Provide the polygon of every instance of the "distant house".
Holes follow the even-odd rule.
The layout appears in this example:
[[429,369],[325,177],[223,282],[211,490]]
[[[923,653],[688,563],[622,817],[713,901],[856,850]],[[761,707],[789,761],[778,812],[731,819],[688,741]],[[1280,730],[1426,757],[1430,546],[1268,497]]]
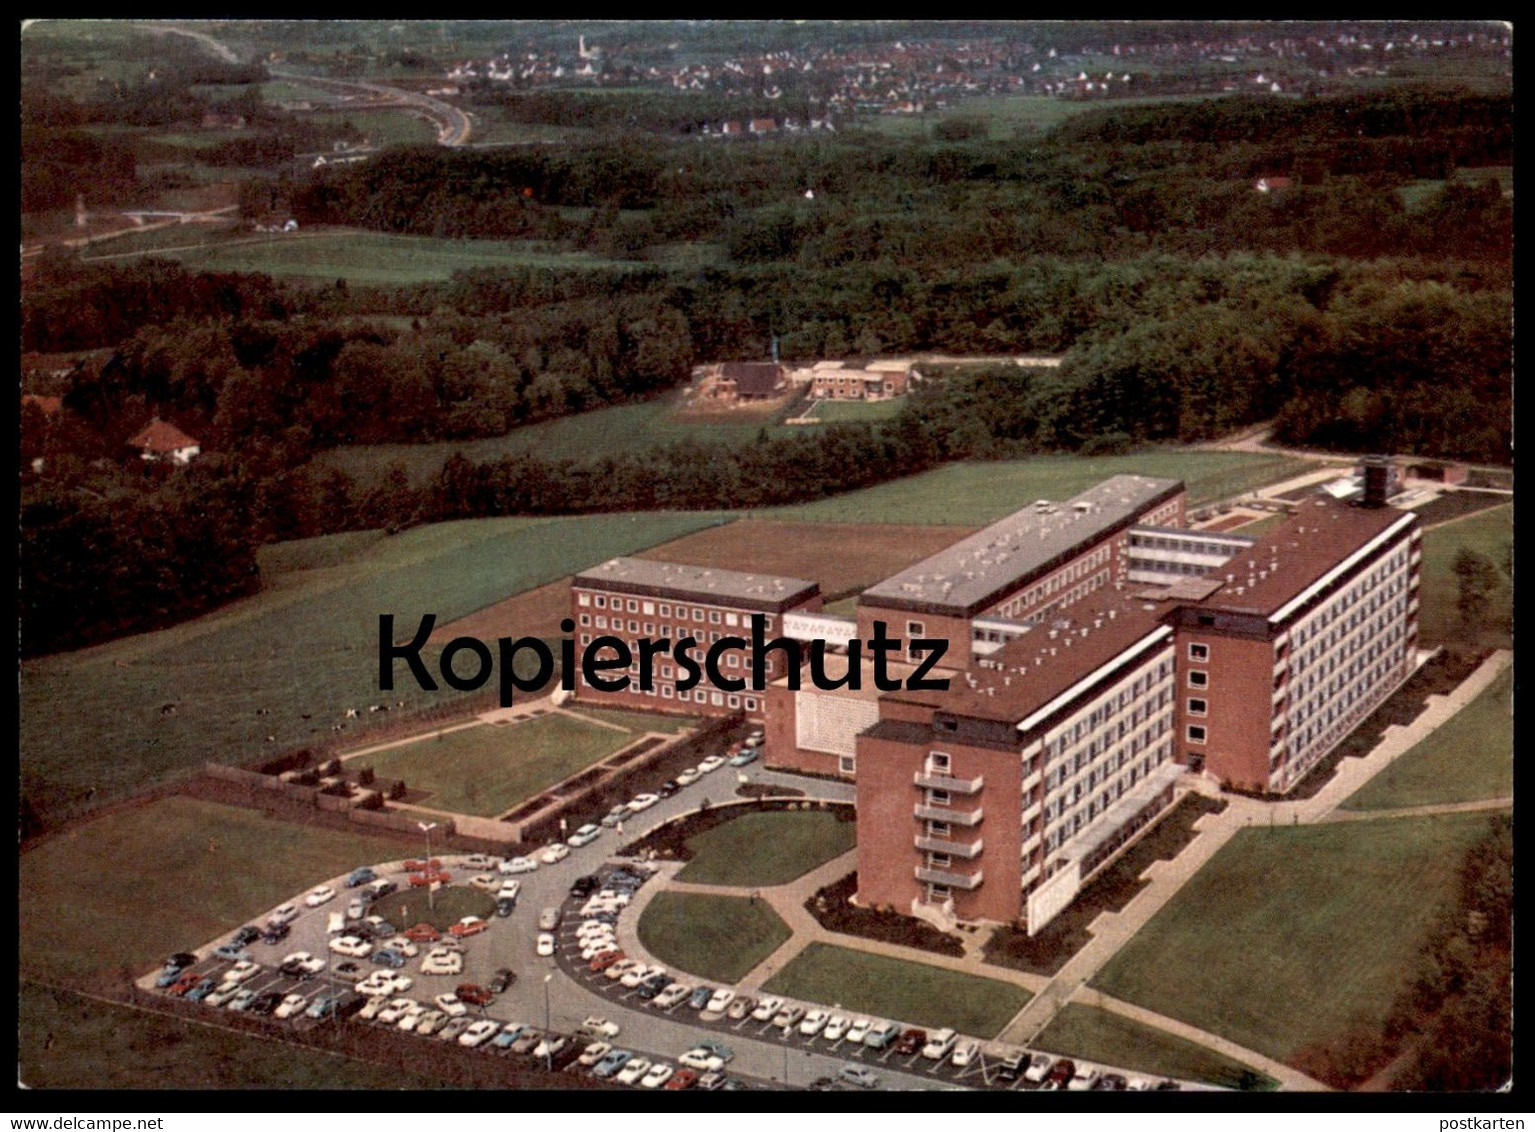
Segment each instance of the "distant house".
[[1294,184],[1292,178],[1281,176],[1259,178],[1254,185],[1254,189],[1261,193],[1277,192],[1288,189]]
[[787,379],[782,365],[770,362],[728,362],[705,367],[700,387],[700,395],[703,399],[730,403],[769,400],[781,395],[787,387]]
[[845,400],[882,400],[902,395],[907,391],[911,370],[910,364],[902,362],[874,362],[863,369],[845,368],[840,363],[835,367],[815,368],[811,384],[811,396],[818,399]]
[[749,124],[749,129],[752,134],[760,135],[777,131],[777,124],[775,120],[771,118],[760,118],[758,119],[752,119]]
[[721,133],[726,136],[739,136],[744,132],[740,123],[733,120],[724,122],[721,127]]
[[244,128],[247,124],[246,118],[240,114],[214,110],[208,110],[203,115],[201,121],[202,129],[215,129],[236,130]]
[[142,460],[152,463],[168,462],[184,466],[200,454],[200,443],[177,427],[156,417],[142,430],[128,441],[129,446],[139,449]]

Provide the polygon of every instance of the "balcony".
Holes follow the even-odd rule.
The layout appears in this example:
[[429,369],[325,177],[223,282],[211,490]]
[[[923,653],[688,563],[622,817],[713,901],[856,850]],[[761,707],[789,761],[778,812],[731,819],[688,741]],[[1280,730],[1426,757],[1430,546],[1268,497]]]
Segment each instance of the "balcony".
[[984,779],[981,775],[971,779],[962,779],[943,774],[922,772],[916,772],[913,777],[914,784],[920,788],[946,791],[952,794],[973,795],[983,789]]
[[1035,817],[1041,813],[1042,809],[1042,801],[1034,801],[1025,808],[1020,817],[1020,826],[1026,826]]
[[1026,777],[1021,786],[1021,793],[1026,797],[1042,780],[1042,770],[1036,770]]
[[971,827],[980,824],[984,812],[980,809],[969,811],[957,810],[941,807],[918,804],[914,808],[914,816],[922,820],[946,822],[952,825]]
[[971,860],[980,855],[983,849],[983,840],[978,840],[972,843],[957,842],[944,839],[919,836],[914,838],[915,847],[924,851],[947,854],[952,857],[956,857]]
[[916,879],[925,883],[937,884],[968,891],[979,887],[983,879],[983,874],[979,871],[972,875],[953,872],[946,870],[918,866],[915,870]]

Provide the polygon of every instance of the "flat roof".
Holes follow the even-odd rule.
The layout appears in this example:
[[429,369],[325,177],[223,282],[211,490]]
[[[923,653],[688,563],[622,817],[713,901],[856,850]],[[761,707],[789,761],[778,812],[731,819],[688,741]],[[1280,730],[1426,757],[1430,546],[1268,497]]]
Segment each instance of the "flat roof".
[[1127,592],[1107,588],[1063,609],[1029,633],[1005,645],[985,660],[985,667],[975,666],[953,678],[949,691],[888,693],[891,699],[920,703],[957,716],[1020,723],[1051,704],[1055,699],[1159,630],[1170,638],[1172,630],[1162,623],[1171,603],[1141,601]]
[[1182,480],[1119,474],[1064,502],[1037,501],[863,592],[858,603],[961,616],[971,615],[1072,554],[1076,549],[1132,522],[1146,510],[1183,490]]
[[761,574],[635,558],[622,557],[613,559],[577,574],[572,580],[572,586],[594,586],[613,591],[646,596],[681,598],[698,602],[775,612],[797,605],[820,591],[818,583],[804,579]]
[[1204,577],[1221,585],[1197,603],[1202,607],[1273,616],[1355,553],[1405,519],[1416,519],[1413,513],[1389,507],[1366,508],[1321,497],[1301,504],[1286,523],[1272,530],[1251,547]]

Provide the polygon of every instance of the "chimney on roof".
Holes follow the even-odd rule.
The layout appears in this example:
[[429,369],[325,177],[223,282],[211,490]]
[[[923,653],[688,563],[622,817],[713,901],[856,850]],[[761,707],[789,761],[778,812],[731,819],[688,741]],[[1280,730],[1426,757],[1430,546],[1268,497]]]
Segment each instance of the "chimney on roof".
[[1363,462],[1364,493],[1360,505],[1366,508],[1377,509],[1385,506],[1389,491],[1392,467],[1389,458],[1377,456],[1366,458]]

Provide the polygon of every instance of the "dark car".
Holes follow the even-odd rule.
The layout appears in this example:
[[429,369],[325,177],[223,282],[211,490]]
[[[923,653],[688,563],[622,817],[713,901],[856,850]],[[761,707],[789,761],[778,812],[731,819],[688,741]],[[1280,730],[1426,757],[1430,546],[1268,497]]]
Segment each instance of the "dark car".
[[516,975],[510,968],[498,968],[487,987],[490,993],[498,995],[503,993],[515,983]]
[[467,1004],[477,1006],[485,1006],[491,1003],[495,996],[489,989],[478,985],[466,983],[459,985],[454,992],[460,1000]]
[[1155,1086],[1154,1091],[1181,1091],[1181,1086],[1178,1082],[1170,1080],[1163,1080]]
[[1128,1087],[1128,1080],[1122,1075],[1110,1073],[1103,1075],[1092,1085],[1092,1089],[1098,1091],[1126,1091]]
[[699,985],[690,997],[687,1004],[691,1009],[700,1010],[706,1005],[715,992],[716,988],[706,985]]
[[290,933],[291,929],[289,924],[269,924],[263,932],[261,937],[264,942],[270,944],[276,944],[287,938]]
[[1072,1061],[1065,1059],[1059,1059],[1052,1067],[1046,1078],[1046,1084],[1057,1089],[1064,1089],[1076,1073],[1076,1067]]
[[919,1052],[927,1042],[927,1031],[917,1028],[909,1028],[903,1032],[896,1045],[894,1053],[898,1056],[906,1056]]
[[658,975],[640,984],[637,990],[637,997],[647,1001],[652,1000],[674,981],[668,975]]
[[179,970],[194,965],[197,961],[197,956],[191,953],[181,952],[170,955],[165,962],[166,969],[174,969]]
[[588,896],[600,886],[600,879],[594,875],[585,875],[578,878],[573,882],[569,891],[572,897],[583,898]]
[[261,938],[261,930],[255,927],[248,925],[239,929],[232,938],[232,943],[239,948],[255,942]]
[[361,1011],[368,1003],[369,997],[353,991],[346,991],[341,996],[335,1008],[334,1016],[339,1019],[349,1018]]
[[516,907],[516,902],[514,899],[502,898],[497,898],[496,904],[495,914],[499,917],[505,918],[510,916]]
[[267,992],[257,996],[251,1003],[248,1009],[249,1013],[265,1016],[270,1016],[282,1002],[284,995],[280,992]]
[[673,780],[668,779],[657,788],[656,792],[660,798],[668,798],[677,793],[680,788],[678,784]]

